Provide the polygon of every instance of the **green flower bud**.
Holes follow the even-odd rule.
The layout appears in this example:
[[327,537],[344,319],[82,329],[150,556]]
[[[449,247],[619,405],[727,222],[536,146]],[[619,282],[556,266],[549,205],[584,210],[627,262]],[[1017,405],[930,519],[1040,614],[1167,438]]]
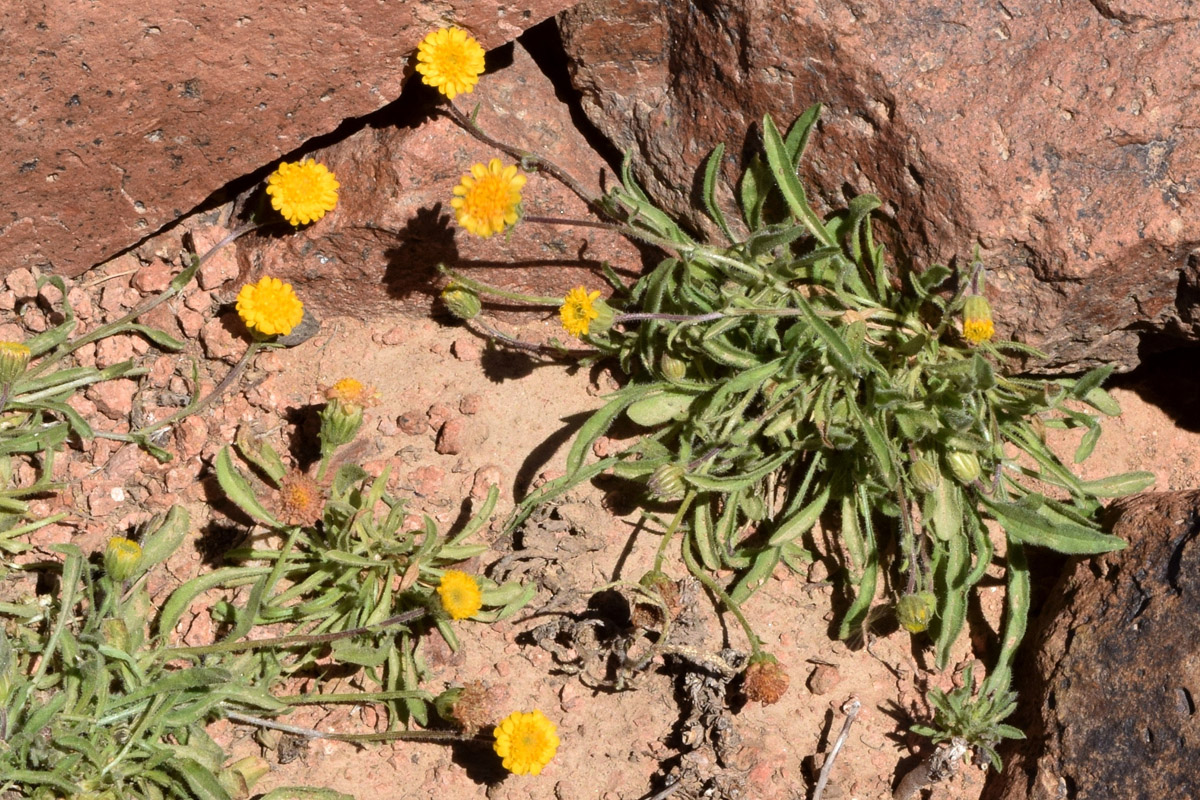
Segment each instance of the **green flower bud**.
[[965,451],[952,451],[947,455],[946,460],[954,476],[963,483],[969,483],[980,477],[981,469],[977,456],[973,452]]
[[139,544],[129,539],[122,537],[115,537],[109,540],[104,553],[103,561],[106,573],[115,581],[122,582],[127,580],[136,574],[142,559],[142,550]]
[[913,634],[920,633],[926,630],[934,614],[936,599],[935,594],[928,592],[903,595],[896,604],[896,612],[900,624],[904,629]]
[[31,351],[25,344],[8,341],[0,341],[0,386],[6,386],[10,384],[23,374],[31,358]]
[[687,370],[687,363],[665,352],[659,357],[659,370],[663,377],[672,382],[677,382],[681,380],[685,377]]
[[990,340],[994,334],[994,327],[990,303],[983,295],[971,295],[966,298],[963,307],[963,334],[970,344],[979,344]]
[[329,401],[320,413],[321,426],[319,434],[323,451],[339,447],[353,441],[363,422],[364,410],[362,406],[350,403],[345,403],[335,398]]
[[647,484],[651,495],[657,499],[666,501],[679,499],[683,496],[684,484],[683,486],[684,468],[678,464],[668,463],[660,466],[652,474]]
[[473,290],[460,284],[450,283],[441,293],[441,300],[452,314],[460,320],[469,320],[475,318],[481,311],[481,302],[477,293]]
[[615,310],[602,299],[597,299],[592,306],[596,315],[590,322],[588,331],[589,335],[597,335],[602,334],[611,329],[615,319]]
[[927,494],[935,491],[940,484],[941,476],[935,464],[929,459],[923,456],[913,460],[910,470],[910,474],[914,487],[919,491]]

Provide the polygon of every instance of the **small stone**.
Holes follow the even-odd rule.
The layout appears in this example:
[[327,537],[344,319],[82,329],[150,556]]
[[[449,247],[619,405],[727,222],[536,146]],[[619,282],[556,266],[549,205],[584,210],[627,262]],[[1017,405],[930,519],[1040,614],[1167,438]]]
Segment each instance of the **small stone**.
[[455,455],[465,451],[466,420],[461,417],[446,421],[439,431],[435,445],[436,452],[445,455]]
[[128,379],[120,378],[91,385],[86,392],[87,397],[94,402],[97,410],[102,414],[112,420],[119,420],[127,418],[132,410],[132,401],[138,387],[135,381]]
[[[236,249],[227,245],[220,250],[212,254],[196,273],[196,281],[202,289],[209,290],[214,289],[237,277],[239,272],[235,255]],[[226,228],[219,226],[204,226],[191,231],[191,239],[196,252],[202,255],[206,254],[230,232]]]
[[447,420],[454,416],[454,411],[447,405],[443,403],[436,403],[431,405],[427,412],[427,416],[430,426],[434,429],[440,429]]
[[49,328],[49,324],[45,314],[39,309],[30,306],[26,306],[21,313],[21,320],[24,327],[29,331],[35,333],[43,332]]
[[810,674],[806,684],[811,693],[819,696],[828,694],[840,683],[842,678],[837,667],[827,664],[818,664]]
[[398,434],[399,428],[394,420],[388,417],[383,417],[378,422],[377,429],[380,434],[386,437],[391,437]]
[[427,415],[417,411],[409,411],[399,416],[396,421],[399,430],[409,435],[417,435],[426,431],[429,429],[429,419]]
[[158,294],[167,288],[173,276],[171,268],[166,264],[160,261],[155,261],[140,269],[133,277],[131,283],[134,288],[143,294]]
[[469,336],[462,336],[455,340],[451,347],[452,354],[460,361],[467,362],[471,362],[479,360],[482,352],[479,342],[475,337]]
[[105,286],[101,293],[100,308],[109,312],[124,312],[132,309],[140,299],[140,295],[133,289],[115,284],[110,284]]
[[459,410],[465,415],[473,415],[481,411],[484,405],[484,400],[482,396],[478,394],[473,393],[463,396],[460,401]]
[[426,465],[413,470],[409,475],[409,482],[415,493],[427,497],[431,497],[439,491],[446,477],[445,469],[432,465]]
[[159,388],[165,387],[174,374],[175,362],[173,357],[166,355],[162,355],[155,359],[150,368],[147,378],[148,382],[153,386]]
[[87,502],[89,513],[95,517],[105,517],[113,513],[124,500],[124,493],[120,486],[100,485],[88,491]]
[[212,358],[233,361],[242,349],[242,344],[231,333],[224,321],[231,315],[227,315],[209,320],[204,326],[201,332],[200,337],[208,356]]
[[176,467],[169,470],[166,475],[165,484],[168,491],[175,492],[181,491],[192,483],[194,479],[193,470],[186,467]]
[[381,343],[385,345],[392,346],[400,344],[404,342],[408,339],[408,330],[406,326],[395,326],[383,334],[380,338]]
[[181,329],[185,336],[189,338],[195,338],[201,331],[207,318],[205,315],[186,308],[180,308],[177,314],[177,318]]
[[175,427],[175,436],[181,458],[187,459],[200,454],[208,438],[208,425],[201,417],[194,415],[185,418]]
[[194,291],[184,296],[183,305],[189,309],[207,315],[211,312],[213,304],[213,298],[211,292],[198,291]]
[[24,267],[9,271],[5,281],[7,287],[19,298],[32,298],[37,296],[37,281],[31,269]]
[[127,334],[120,334],[107,337],[96,343],[96,365],[100,370],[131,359],[135,356],[133,344],[134,336]]
[[503,469],[497,464],[488,464],[476,470],[470,492],[470,496],[474,499],[481,500],[485,498],[492,486],[500,486],[503,478]]
[[11,312],[15,311],[16,301],[16,296],[14,292],[10,290],[0,291],[0,311],[4,311]]
[[81,287],[76,286],[69,289],[67,296],[68,301],[78,319],[85,322],[91,320],[95,314],[95,310],[92,302],[91,295],[84,291]]

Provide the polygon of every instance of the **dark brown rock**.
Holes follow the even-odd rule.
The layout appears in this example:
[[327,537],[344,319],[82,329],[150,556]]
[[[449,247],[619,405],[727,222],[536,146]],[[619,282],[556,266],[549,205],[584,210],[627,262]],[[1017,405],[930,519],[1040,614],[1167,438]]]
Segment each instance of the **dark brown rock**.
[[[244,276],[267,274],[292,282],[302,300],[319,316],[342,314],[364,318],[401,311],[426,314],[445,280],[436,272],[439,263],[456,268],[476,279],[511,290],[538,295],[560,296],[576,285],[605,288],[599,264],[607,259],[619,272],[635,275],[642,265],[636,248],[609,231],[525,222],[508,232],[482,240],[459,227],[449,204],[454,188],[471,166],[498,157],[508,165],[515,160],[471,136],[445,116],[419,117],[397,126],[367,128],[313,155],[333,169],[342,185],[338,208],[319,222],[294,234],[248,238],[237,246]],[[469,110],[479,103],[478,122],[490,137],[549,158],[578,179],[592,195],[599,194],[604,163],[573,125],[568,107],[556,98],[554,86],[519,42],[513,49],[511,64],[483,76],[473,95],[456,101],[459,108]],[[595,220],[583,201],[550,177],[531,173],[523,192],[524,213],[562,219]],[[558,326],[555,308],[539,312]],[[497,309],[485,303],[485,317]]]
[[422,36],[450,21],[472,32],[486,48],[495,48],[571,4],[569,0],[451,0],[438,4],[352,0],[319,0],[298,4],[231,0],[143,2],[136,0],[49,0],[0,3],[0,100],[7,122],[0,131],[0,181],[5,187],[5,210],[0,220],[0,271],[24,265],[74,276],[182,216],[228,183],[302,147],[307,139],[332,132],[344,119],[367,115],[395,100],[411,72],[411,56]]
[[1200,168],[1200,111],[1194,88],[1200,80],[1200,28],[1191,3],[1127,0],[1060,5],[1028,1],[997,4],[917,0],[898,10],[889,0],[766,0],[749,4],[738,0],[589,0],[561,16],[563,36],[586,113],[619,148],[634,150],[637,176],[653,196],[703,229],[693,206],[696,169],[718,143],[727,144],[726,178],[733,181],[757,146],[757,125],[767,111],[783,127],[816,101],[827,106],[802,172],[818,204],[836,211],[857,193],[874,192],[886,203],[879,215],[898,261],[918,266],[970,257],[977,245],[991,270],[990,290],[1002,335],[1014,333],[1051,354],[1045,369],[1073,369],[1113,360],[1122,370],[1136,366],[1142,334],[1159,334],[1158,343],[1200,339],[1200,217],[1190,211]]
[[1060,581],[1038,625],[1031,629],[1026,670],[1016,681],[1026,708],[1034,709],[1034,719],[1015,720],[1030,736],[1004,755],[1005,771],[988,783],[985,800],[1057,800],[1064,797],[1118,800],[1200,797],[1200,780],[1195,765],[1200,762],[1200,615],[1200,490],[1184,492],[1141,495],[1118,504],[1113,532],[1129,541],[1128,549],[1077,563]]

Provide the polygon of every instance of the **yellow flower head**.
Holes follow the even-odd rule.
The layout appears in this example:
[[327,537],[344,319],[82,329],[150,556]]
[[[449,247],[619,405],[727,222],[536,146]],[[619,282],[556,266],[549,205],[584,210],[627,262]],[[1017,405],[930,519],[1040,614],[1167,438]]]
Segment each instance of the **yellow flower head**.
[[599,298],[600,294],[599,290],[588,293],[585,287],[581,286],[568,292],[560,309],[560,316],[564,329],[570,334],[578,338],[588,334],[590,323],[600,315],[595,307],[595,301]]
[[265,336],[288,335],[303,319],[303,305],[290,285],[276,278],[265,276],[256,284],[245,284],[239,292],[236,303],[236,311],[249,329]]
[[106,573],[115,581],[126,581],[134,575],[141,563],[143,552],[139,544],[132,540],[122,537],[112,537],[107,544],[103,558]]
[[282,162],[276,171],[269,176],[266,191],[270,197],[272,206],[289,222],[297,227],[320,219],[337,205],[339,184],[334,175],[327,167],[309,158],[296,163]]
[[503,766],[512,773],[538,775],[554,756],[560,741],[556,734],[557,726],[538,709],[531,712],[514,712],[504,719],[494,732],[495,739],[494,750],[502,759]]
[[982,295],[971,295],[966,298],[963,310],[963,334],[969,343],[977,345],[990,340],[994,334],[994,328],[990,305],[987,299]]
[[482,606],[482,595],[478,584],[474,577],[464,572],[456,570],[446,570],[437,589],[443,606],[452,619],[463,619],[471,617],[479,611]]
[[462,178],[460,184],[453,189],[454,197],[450,204],[456,211],[456,221],[470,233],[486,238],[515,224],[521,216],[521,190],[526,182],[526,177],[519,173],[516,165],[505,166],[499,158],[494,158],[486,165],[477,162]]
[[287,525],[313,526],[322,518],[324,507],[324,497],[318,484],[306,474],[294,470],[285,475],[281,481],[278,495],[277,506],[278,517]]
[[344,406],[352,406],[362,408],[374,407],[380,399],[379,391],[370,386],[364,384],[353,378],[343,378],[326,390],[326,399],[339,402]]
[[483,48],[478,42],[463,30],[456,28],[443,28],[428,34],[418,46],[416,71],[421,74],[424,83],[435,88],[452,101],[457,94],[472,92],[485,66]]
[[0,385],[8,384],[14,381],[23,374],[31,358],[31,352],[29,347],[22,343],[7,341],[0,341]]

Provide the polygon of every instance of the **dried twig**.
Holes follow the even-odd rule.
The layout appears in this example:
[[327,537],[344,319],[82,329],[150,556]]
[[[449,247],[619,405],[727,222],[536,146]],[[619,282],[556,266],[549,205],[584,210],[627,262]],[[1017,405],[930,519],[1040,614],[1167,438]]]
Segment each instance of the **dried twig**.
[[861,703],[856,697],[851,697],[840,709],[847,715],[839,735],[833,744],[825,760],[812,796],[812,800],[821,800],[824,791],[834,762],[848,736],[851,727],[861,708]]

